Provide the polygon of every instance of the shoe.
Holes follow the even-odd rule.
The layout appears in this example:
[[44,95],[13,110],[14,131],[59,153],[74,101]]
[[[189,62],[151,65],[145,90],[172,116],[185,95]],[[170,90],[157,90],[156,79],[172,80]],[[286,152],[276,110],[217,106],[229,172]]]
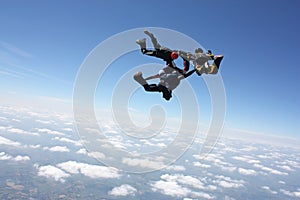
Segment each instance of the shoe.
[[142,71],[141,73],[140,71],[136,73],[133,78],[135,78],[133,79],[139,83],[139,84],[143,85],[147,84],[147,83],[143,77],[142,75]]
[[141,49],[146,48],[146,38],[141,39],[137,40],[136,41],[136,42],[139,46],[140,44]]
[[143,32],[151,38],[154,36],[154,35],[147,30],[143,30],[145,31]]

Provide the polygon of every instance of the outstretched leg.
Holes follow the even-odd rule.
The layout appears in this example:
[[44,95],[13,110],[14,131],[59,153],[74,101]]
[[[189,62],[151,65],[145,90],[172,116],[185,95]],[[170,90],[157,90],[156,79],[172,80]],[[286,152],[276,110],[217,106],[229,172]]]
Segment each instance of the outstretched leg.
[[223,58],[223,55],[217,55],[219,56],[215,56],[214,61],[214,63],[213,64],[219,69],[220,64]]
[[135,80],[141,85],[144,87],[145,91],[150,92],[161,92],[163,93],[163,97],[167,100],[171,100],[170,99],[172,96],[172,91],[167,89],[165,86],[158,84],[159,85],[153,84],[148,84],[146,80],[142,77],[142,72],[137,72],[134,76],[134,80]]
[[223,56],[221,55],[217,56],[214,57],[214,62],[208,67],[207,74],[216,74],[218,73],[220,64],[223,58]]
[[148,31],[146,30],[143,32],[150,37],[152,42],[155,49],[160,49],[161,47],[161,46],[158,42],[154,35]]
[[157,57],[157,51],[155,50],[148,50],[146,47],[146,38],[142,38],[144,39],[137,40],[136,43],[140,46],[141,50],[142,53],[149,56],[153,56]]

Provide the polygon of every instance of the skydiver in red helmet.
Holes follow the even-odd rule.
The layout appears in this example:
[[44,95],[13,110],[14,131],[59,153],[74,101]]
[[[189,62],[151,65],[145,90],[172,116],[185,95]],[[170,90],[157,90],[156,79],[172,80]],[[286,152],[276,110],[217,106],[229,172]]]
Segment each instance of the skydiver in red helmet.
[[178,51],[174,50],[174,51],[168,48],[164,47],[159,44],[157,40],[153,34],[146,30],[145,29],[144,33],[149,36],[153,44],[155,50],[150,50],[146,48],[146,38],[141,39],[136,41],[137,44],[140,45],[141,51],[144,55],[152,56],[163,59],[166,63],[167,66],[172,68],[178,71],[179,73],[184,74],[189,70],[189,61],[185,58],[181,56],[181,57],[183,60],[184,68],[182,69],[178,68],[173,61],[177,59],[179,55],[178,56]]

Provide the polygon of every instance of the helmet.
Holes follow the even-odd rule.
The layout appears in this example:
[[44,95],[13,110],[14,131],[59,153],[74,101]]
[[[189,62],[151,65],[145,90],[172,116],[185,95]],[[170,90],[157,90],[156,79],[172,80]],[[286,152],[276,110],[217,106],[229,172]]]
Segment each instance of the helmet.
[[171,54],[171,58],[174,60],[178,58],[178,54],[176,52],[172,52]]
[[202,48],[196,48],[195,51],[195,53],[203,53],[203,52]]

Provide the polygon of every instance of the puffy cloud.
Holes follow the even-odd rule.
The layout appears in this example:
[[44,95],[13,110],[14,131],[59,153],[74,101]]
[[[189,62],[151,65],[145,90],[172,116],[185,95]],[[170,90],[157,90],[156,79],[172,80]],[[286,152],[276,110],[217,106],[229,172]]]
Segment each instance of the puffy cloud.
[[275,169],[270,168],[259,164],[254,164],[253,166],[257,168],[261,168],[260,169],[268,172],[273,174],[280,175],[288,175],[288,173],[279,171]]
[[280,193],[281,192],[286,195],[292,197],[300,198],[300,188],[296,191],[292,192],[284,189],[280,189]]
[[57,131],[52,130],[45,128],[38,128],[37,131],[41,133],[44,133],[52,135],[66,135],[64,133]]
[[48,148],[50,147],[45,147],[42,149],[48,150],[54,152],[69,152],[70,150],[65,146],[54,146],[52,147]]
[[163,162],[157,161],[153,161],[146,158],[145,159],[131,158],[123,158],[122,163],[126,164],[130,166],[137,166],[145,168],[156,169],[163,168],[164,166]]
[[226,188],[238,188],[244,186],[242,184],[238,183],[227,182],[227,181],[222,180],[218,183],[219,185],[220,186]]
[[193,189],[200,190],[206,190],[210,191],[218,189],[214,186],[210,185],[206,186],[203,182],[196,178],[191,176],[187,176],[182,174],[169,175],[171,174],[165,174],[160,176],[161,180],[157,181],[152,184],[151,183],[152,189],[153,191],[157,191],[163,193],[163,194],[175,197],[193,197],[191,198],[199,197],[205,199],[210,199],[215,198],[212,196],[204,192],[197,192],[193,191]]
[[253,146],[246,146],[246,147],[239,149],[242,151],[244,151],[249,152],[258,150],[258,148]]
[[104,159],[106,157],[103,153],[99,152],[88,152],[88,154],[87,152],[88,156],[98,159]]
[[51,165],[41,166],[35,165],[36,168],[37,166],[38,172],[38,176],[42,176],[48,178],[52,178],[57,181],[64,182],[65,182],[65,178],[69,177],[71,175],[56,167]]
[[42,146],[38,144],[36,145],[25,145],[25,147],[30,147],[28,148],[36,149],[41,147]]
[[220,175],[222,176],[216,176],[217,180],[212,181],[222,187],[227,188],[237,188],[244,187],[245,181],[243,180],[236,180],[229,177],[227,177]]
[[44,120],[36,119],[35,121],[39,123],[46,124],[51,124],[54,122],[51,120]]
[[204,184],[199,180],[198,179],[191,176],[187,176],[180,174],[171,175],[167,174],[165,174],[161,176],[161,180],[162,179],[169,181],[176,181],[181,184],[194,187],[194,188],[201,189],[205,189]]
[[6,145],[18,147],[22,145],[18,142],[13,141],[4,137],[0,136],[0,145]]
[[257,175],[257,172],[254,170],[250,169],[238,168],[238,172],[243,175]]
[[22,129],[10,127],[6,128],[6,131],[12,133],[17,134],[32,135],[37,136],[40,134],[33,132],[29,132]]
[[0,160],[8,160],[12,159],[12,156],[9,155],[4,152],[0,152]]
[[179,165],[171,165],[165,168],[166,170],[177,171],[184,171],[187,169],[183,166]]
[[180,186],[176,181],[166,181],[160,180],[152,184],[152,189],[154,192],[158,191],[166,195],[167,195],[175,197],[182,197],[187,196],[190,192],[191,194],[191,190],[188,189],[188,188]]
[[24,156],[18,155],[14,157],[14,156],[6,154],[5,152],[0,152],[0,160],[7,160],[18,161],[16,162],[21,161],[26,161],[30,160],[30,157],[28,156]]
[[271,190],[269,186],[262,186],[261,188],[267,191],[272,194],[276,194],[279,192],[272,190]]
[[68,138],[62,137],[56,137],[52,139],[54,140],[58,140],[58,141],[70,143],[75,145],[76,146],[82,146],[82,144],[78,141],[72,140]]
[[248,157],[245,157],[235,156],[231,158],[233,158],[233,159],[241,161],[246,162],[250,164],[254,164],[259,163],[261,162],[258,160],[252,159]]
[[219,166],[222,171],[232,172],[236,170],[237,168],[238,167],[230,166],[223,166],[221,165]]
[[119,178],[121,175],[117,169],[110,167],[94,165],[89,164],[85,163],[82,163],[74,161],[68,161],[66,162],[65,162],[57,164],[57,168],[58,167],[62,169],[71,174],[78,174],[80,173],[91,178]]
[[87,150],[84,148],[79,149],[76,153],[79,154],[84,154],[84,155],[88,154]]
[[30,160],[30,157],[28,156],[21,156],[19,155],[14,158],[12,159],[15,161],[26,161]]
[[288,171],[296,171],[290,167],[291,166],[285,165],[277,165],[277,167]]
[[204,168],[210,168],[211,166],[207,164],[203,164],[199,162],[193,162],[193,165],[197,167]]
[[170,175],[166,174],[161,176],[162,180],[157,181],[152,184],[151,183],[152,189],[152,191],[157,192],[174,197],[193,197],[191,198],[199,197],[203,199],[213,199],[214,197],[209,194],[202,192],[195,192],[185,186],[192,186],[198,188],[200,187],[196,185],[196,184],[200,183],[202,188],[203,185],[199,180],[189,176],[179,175]]
[[137,191],[137,189],[127,184],[124,184],[118,187],[114,187],[111,191],[108,192],[109,195],[118,196],[127,196],[129,195],[134,196]]

